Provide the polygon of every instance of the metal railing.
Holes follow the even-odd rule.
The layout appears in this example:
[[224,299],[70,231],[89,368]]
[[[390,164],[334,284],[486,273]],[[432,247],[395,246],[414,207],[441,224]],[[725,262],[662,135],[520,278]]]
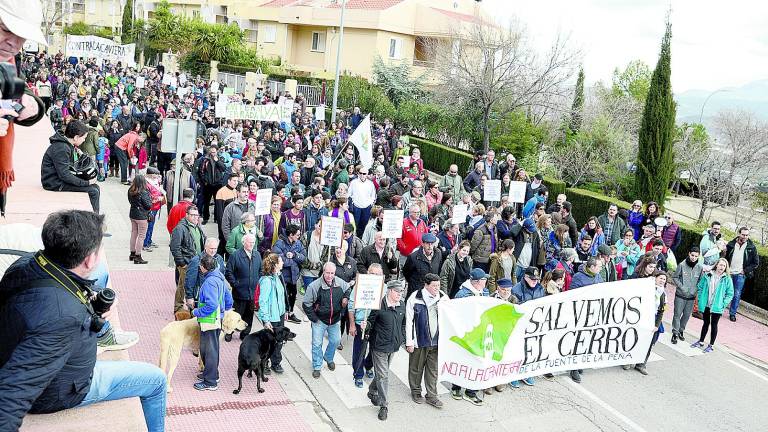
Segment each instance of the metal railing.
[[[301,84],[297,86],[297,93],[303,94],[307,102],[307,106],[313,107],[321,104],[322,88],[319,86]],[[227,87],[233,87],[238,94],[244,92],[245,84],[245,75],[236,74],[225,72],[219,72],[219,80],[227,85]],[[285,83],[279,81],[267,80],[266,86],[265,90],[269,89],[272,95],[282,93],[285,89]]]
[[245,75],[242,75],[225,72],[219,72],[218,76],[220,81],[225,83],[227,87],[233,87],[238,94],[244,92],[245,84]]

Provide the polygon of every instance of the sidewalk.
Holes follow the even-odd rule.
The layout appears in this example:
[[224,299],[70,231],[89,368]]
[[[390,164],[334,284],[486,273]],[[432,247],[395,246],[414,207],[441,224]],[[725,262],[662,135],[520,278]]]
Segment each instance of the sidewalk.
[[[231,393],[237,386],[237,359],[240,341],[236,334],[231,342],[221,342],[219,367],[220,381],[218,391],[198,391],[192,388],[198,374],[197,359],[189,350],[183,350],[172,380],[173,392],[168,395],[167,406],[166,431],[182,431],[197,430],[203,425],[214,426],[223,430],[239,430],[272,432],[279,431],[293,431],[298,432],[311,430],[289,398],[280,383],[283,378],[274,374],[268,376],[269,381],[263,384],[266,393],[258,393],[256,389],[256,379],[243,376],[243,390],[238,396]],[[160,347],[159,334],[163,326],[173,320],[172,310],[175,287],[173,270],[163,271],[112,271],[113,282],[121,288],[122,299],[118,309],[125,323],[130,323],[131,330],[139,332],[142,340],[130,350],[132,360],[158,364]]]
[[[738,315],[736,322],[731,322],[726,312],[719,322],[716,345],[723,345],[733,351],[746,356],[761,363],[763,367],[768,368],[768,327],[743,315]],[[675,288],[668,284],[666,292],[667,305],[664,316],[665,332],[672,332],[672,314],[674,307],[674,298]],[[687,325],[687,334],[686,341],[678,343],[689,345],[699,338],[703,320],[691,317]],[[709,343],[709,333],[704,342]]]

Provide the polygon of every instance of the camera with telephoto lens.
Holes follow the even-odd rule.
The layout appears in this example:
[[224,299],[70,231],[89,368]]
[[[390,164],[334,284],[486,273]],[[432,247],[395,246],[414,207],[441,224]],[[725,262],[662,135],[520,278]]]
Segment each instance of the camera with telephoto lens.
[[94,332],[100,332],[106,323],[106,320],[101,316],[111,308],[115,300],[116,294],[112,289],[105,288],[100,291],[98,291],[96,297],[91,300],[91,306],[94,312],[91,318],[91,324],[90,329]]
[[17,76],[16,67],[10,63],[4,62],[0,64],[0,99],[19,99],[23,96],[25,88],[25,82]]

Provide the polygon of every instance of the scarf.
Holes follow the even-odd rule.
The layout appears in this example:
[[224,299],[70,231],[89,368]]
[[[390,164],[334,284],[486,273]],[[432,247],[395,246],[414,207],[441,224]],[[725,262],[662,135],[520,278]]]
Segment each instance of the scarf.
[[[0,138],[0,207],[4,216],[5,206],[5,193],[15,179],[13,168],[13,147],[15,134],[14,131],[14,123],[10,122],[5,136]],[[15,58],[11,57],[8,62],[15,65]]]

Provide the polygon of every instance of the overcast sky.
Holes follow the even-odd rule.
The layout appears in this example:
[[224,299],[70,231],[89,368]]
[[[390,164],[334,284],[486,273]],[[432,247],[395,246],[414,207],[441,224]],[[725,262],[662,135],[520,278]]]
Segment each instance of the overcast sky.
[[599,80],[609,83],[615,67],[623,67],[633,59],[642,59],[653,69],[657,61],[660,44],[664,31],[664,17],[671,2],[672,8],[672,70],[673,92],[678,93],[693,89],[715,90],[722,87],[737,86],[753,81],[768,78],[768,2],[761,0],[734,0],[727,2],[720,0],[575,0],[483,0],[484,7],[506,20],[516,16],[528,29],[538,45],[545,46],[558,31],[570,34],[571,40],[584,52],[584,66],[587,83],[593,83]]

